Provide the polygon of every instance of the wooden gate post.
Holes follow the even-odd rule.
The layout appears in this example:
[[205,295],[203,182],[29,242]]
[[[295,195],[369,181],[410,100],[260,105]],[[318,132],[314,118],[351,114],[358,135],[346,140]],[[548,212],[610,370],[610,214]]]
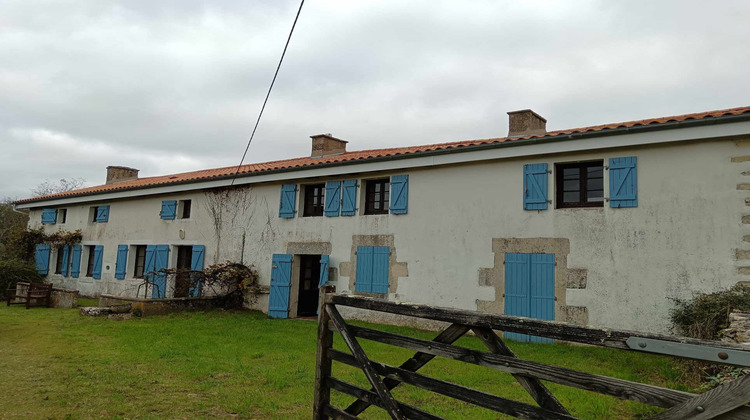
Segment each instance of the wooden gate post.
[[334,286],[324,285],[320,290],[318,331],[314,400],[313,411],[313,420],[328,420],[329,418],[324,411],[330,402],[330,388],[328,384],[328,379],[331,375],[332,363],[329,353],[333,345],[333,333],[328,327],[330,317],[326,309],[326,305],[325,300],[326,294],[335,292]]

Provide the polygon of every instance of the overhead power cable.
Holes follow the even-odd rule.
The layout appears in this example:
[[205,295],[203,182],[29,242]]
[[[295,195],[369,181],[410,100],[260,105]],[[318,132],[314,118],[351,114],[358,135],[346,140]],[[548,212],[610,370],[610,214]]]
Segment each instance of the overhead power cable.
[[293,23],[277,66],[272,80],[264,100],[260,111],[250,137],[248,141],[240,162],[235,171],[230,185],[233,185],[241,167],[245,159],[251,143],[258,127],[267,103],[281,67],[285,55],[304,3],[304,0],[301,0],[301,2]]

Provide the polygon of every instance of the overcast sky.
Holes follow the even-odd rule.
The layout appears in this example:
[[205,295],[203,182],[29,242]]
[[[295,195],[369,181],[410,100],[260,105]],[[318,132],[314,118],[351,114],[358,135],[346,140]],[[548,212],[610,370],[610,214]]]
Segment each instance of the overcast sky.
[[[310,135],[329,132],[349,141],[348,150],[354,150],[503,136],[507,134],[507,111],[531,108],[547,118],[549,130],[750,105],[750,1],[434,1],[343,1],[307,0],[271,98],[247,158],[248,163],[310,155]],[[88,186],[104,183],[106,165],[133,166],[147,176],[238,164],[297,9],[299,1],[95,0],[55,1],[5,0],[0,2],[0,197],[24,198],[43,180],[84,177]]]

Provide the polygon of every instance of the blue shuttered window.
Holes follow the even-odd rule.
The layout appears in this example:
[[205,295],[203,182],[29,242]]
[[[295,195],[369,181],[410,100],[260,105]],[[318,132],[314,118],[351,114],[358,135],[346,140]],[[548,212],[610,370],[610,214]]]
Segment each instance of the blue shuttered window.
[[290,254],[274,254],[272,258],[271,287],[269,298],[269,305],[268,316],[274,318],[288,318],[289,310],[289,303],[291,280],[291,273],[293,256]]
[[55,209],[43,209],[42,212],[41,221],[43,225],[50,224],[56,224],[57,216],[57,210]]
[[390,191],[391,195],[390,200],[390,214],[407,214],[408,210],[409,179],[409,175],[395,175],[391,177],[390,184],[391,182]]
[[78,278],[80,274],[80,267],[82,251],[82,245],[75,245],[72,247],[71,266],[70,275],[74,278]]
[[548,207],[548,166],[545,162],[540,164],[530,164],[524,165],[524,177],[523,181],[524,199],[524,210],[546,210]]
[[[554,292],[555,284],[554,274],[555,260],[554,254],[527,254],[505,253],[505,315],[528,317],[547,320],[554,320],[555,298]],[[552,339],[507,332],[504,337],[514,340],[551,343]]]
[[35,250],[35,263],[37,271],[41,275],[47,275],[49,271],[50,253],[51,247],[47,244],[37,244]]
[[637,194],[637,157],[621,157],[619,158],[609,158],[609,165],[610,207],[614,208],[637,207],[638,203]]
[[342,184],[342,197],[341,216],[353,216],[356,214],[357,190],[357,180],[353,179],[349,180],[344,180]]
[[[203,270],[204,264],[205,246],[201,245],[195,245],[192,247],[191,266],[191,271],[199,271]],[[200,296],[201,286],[200,279],[193,279],[191,282],[191,287],[189,291],[189,297],[195,297]]]
[[64,245],[63,248],[63,252],[62,257],[63,261],[61,269],[61,275],[64,277],[68,277],[69,272],[70,250],[70,246],[68,245]]
[[295,214],[296,202],[296,194],[297,188],[296,184],[283,184],[281,190],[279,217],[282,218],[294,218]]
[[328,282],[329,274],[329,255],[321,255],[320,265],[321,264],[320,270],[320,274],[319,287],[323,286]]
[[124,279],[126,276],[127,265],[128,245],[118,245],[117,257],[116,261],[115,278],[118,279]]
[[96,245],[94,248],[94,264],[92,274],[93,279],[101,279],[102,271],[103,247],[102,245]]
[[176,218],[177,208],[177,200],[167,200],[162,202],[162,208],[161,206],[160,216],[162,220],[173,220]]
[[325,200],[325,209],[324,214],[328,217],[335,217],[339,216],[340,211],[341,193],[341,181],[330,181],[326,183]]
[[110,206],[108,205],[104,206],[100,206],[96,207],[96,211],[95,220],[98,223],[104,223],[108,222],[108,221]]
[[357,260],[355,290],[359,292],[363,292],[384,294],[388,293],[389,279],[389,269],[390,247],[381,247],[361,246],[357,248]]

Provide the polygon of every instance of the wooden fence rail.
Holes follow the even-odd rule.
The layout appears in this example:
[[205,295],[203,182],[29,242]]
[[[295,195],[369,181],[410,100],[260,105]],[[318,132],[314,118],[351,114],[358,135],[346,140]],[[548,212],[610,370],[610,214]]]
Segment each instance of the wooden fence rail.
[[[395,399],[390,391],[404,383],[497,412],[524,419],[575,419],[570,413],[543,384],[541,380],[664,408],[656,419],[750,419],[750,374],[701,394],[696,394],[519,359],[494,330],[525,334],[624,350],[656,353],[745,367],[750,366],[750,349],[739,345],[720,342],[619,330],[579,326],[556,322],[386,301],[324,292],[321,296],[313,419],[355,419],[370,406],[382,407],[393,419],[440,419],[440,417]],[[531,396],[537,405],[522,403],[427,376],[416,372],[436,357],[455,360],[511,374]],[[430,341],[348,324],[336,308],[343,306],[450,323],[448,327]],[[359,338],[415,351],[414,355],[398,367],[370,360],[359,343]],[[333,361],[362,369],[372,389],[364,389],[331,376]],[[483,342],[489,351],[479,351],[452,345],[470,331]],[[343,409],[330,405],[331,389],[356,398],[349,406]],[[333,333],[339,333],[348,347],[349,353],[333,349]]]

